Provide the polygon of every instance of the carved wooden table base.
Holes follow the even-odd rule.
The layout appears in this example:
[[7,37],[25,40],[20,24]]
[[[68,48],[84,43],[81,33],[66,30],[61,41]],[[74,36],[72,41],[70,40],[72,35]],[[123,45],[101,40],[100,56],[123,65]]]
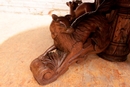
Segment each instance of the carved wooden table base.
[[[121,3],[120,5],[120,1],[123,2],[130,2],[130,1],[126,0],[120,0],[115,3],[115,1],[113,0],[95,0],[99,2],[104,1],[104,3],[100,5],[98,5],[99,7],[96,11],[88,13],[85,13],[82,15],[77,12],[85,12],[85,10],[79,8],[79,10],[72,9],[75,2],[69,3],[68,3],[70,7],[71,12],[70,13],[71,15],[62,16],[58,17],[57,15],[52,15],[53,20],[50,26],[51,35],[54,41],[54,45],[49,48],[49,49],[45,51],[45,53],[40,56],[31,63],[30,67],[35,79],[37,80],[39,84],[44,85],[48,84],[54,81],[61,75],[66,72],[70,65],[76,62],[79,62],[84,60],[88,54],[92,53],[96,53],[97,54],[101,57],[110,61],[117,61],[121,62],[126,60],[127,56],[130,52],[130,6],[124,7],[123,8]],[[119,4],[118,8],[111,8],[117,3]],[[78,14],[78,18],[75,19],[76,11]],[[87,7],[86,7],[87,11],[91,9]],[[87,4],[85,5],[89,5],[91,4]]]

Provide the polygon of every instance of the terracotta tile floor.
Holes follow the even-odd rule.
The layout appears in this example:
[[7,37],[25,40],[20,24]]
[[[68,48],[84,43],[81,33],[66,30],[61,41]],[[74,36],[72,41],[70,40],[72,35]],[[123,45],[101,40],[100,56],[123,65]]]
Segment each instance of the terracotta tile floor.
[[84,62],[83,62],[79,64],[74,64],[70,66],[69,70],[54,82],[50,84],[45,86],[41,86],[37,84],[37,83],[34,79],[30,70],[29,66],[32,60],[34,59],[44,52],[47,48],[53,44],[53,42],[50,36],[49,27],[49,25],[51,21],[51,17],[49,16],[26,15],[16,14],[9,14],[1,13],[0,16],[0,44],[1,42],[0,49],[0,87],[130,87],[130,56],[128,56],[128,60],[125,62],[120,63],[116,62],[110,62],[102,59],[96,55],[89,55]]

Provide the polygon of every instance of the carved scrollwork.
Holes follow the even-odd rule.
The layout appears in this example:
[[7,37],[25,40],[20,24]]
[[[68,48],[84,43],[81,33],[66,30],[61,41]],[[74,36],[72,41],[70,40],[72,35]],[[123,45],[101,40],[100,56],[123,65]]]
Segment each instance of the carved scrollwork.
[[49,83],[52,82],[57,79],[60,74],[58,71],[58,69],[61,65],[63,61],[63,56],[61,59],[61,55],[62,56],[65,54],[60,55],[62,54],[59,52],[49,52],[45,55],[43,54],[37,58],[33,61],[32,60],[31,67],[31,71],[32,71],[35,78],[38,82],[39,84],[44,85]]

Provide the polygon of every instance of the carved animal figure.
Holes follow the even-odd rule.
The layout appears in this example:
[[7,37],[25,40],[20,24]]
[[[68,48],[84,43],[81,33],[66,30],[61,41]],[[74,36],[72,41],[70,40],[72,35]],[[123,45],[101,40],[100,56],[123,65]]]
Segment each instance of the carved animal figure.
[[[73,20],[73,13],[69,15],[63,16],[58,17],[57,15],[52,15],[53,20],[50,26],[51,35],[55,43],[40,56],[31,63],[30,67],[36,80],[37,80],[39,84],[44,85],[50,83],[54,81],[67,70],[70,65],[75,62],[80,62],[78,61],[84,60],[89,53],[97,53],[97,54],[105,59],[112,61],[124,61],[128,58],[125,57],[129,54],[130,50],[130,13],[129,9],[130,7],[128,3],[126,2],[130,2],[129,0],[96,0],[97,4],[95,1],[96,6],[98,7],[96,11],[89,13],[85,13],[81,16],[77,18]],[[73,8],[72,11],[73,11],[77,8],[76,6],[74,10]],[[101,1],[101,5],[99,5]],[[76,12],[80,10],[75,11]]]
[[[50,26],[51,35],[54,41],[54,45],[49,48],[45,53],[36,59],[31,63],[31,69],[33,73],[34,76],[39,83],[40,84],[44,85],[51,82],[55,80],[68,69],[69,65],[75,62],[82,60],[90,53],[99,53],[103,51],[109,44],[110,40],[109,39],[109,25],[105,16],[98,14],[92,13],[94,14],[89,15],[85,15],[87,16],[76,26],[75,27],[74,31],[70,33],[67,32],[67,30],[71,29],[71,24],[68,19],[70,17],[66,16],[63,16],[59,17],[56,15],[52,15],[53,20]],[[101,23],[104,22],[103,24]],[[54,62],[51,62],[52,61]],[[44,69],[45,68],[47,69]]]
[[80,16],[85,15],[83,14],[88,14],[89,12],[93,12],[98,10],[98,12],[103,13],[105,16],[108,12],[109,14],[112,8],[113,10],[115,8],[116,0],[114,3],[113,0],[95,0],[95,2],[94,3],[86,2],[82,3],[82,0],[78,1],[80,0],[73,0],[71,1],[70,1],[66,3],[70,8],[70,16],[71,14],[70,21],[74,22],[73,21],[77,18],[81,19],[80,18]]
[[95,0],[95,2],[94,3],[90,2],[86,2],[82,3],[82,0],[74,0],[70,1],[66,3],[68,7],[69,6],[70,7],[70,11],[71,19],[69,19],[73,21],[76,17],[77,18],[82,15],[86,13],[94,11],[98,9],[100,5],[101,4],[106,0]]
[[[82,44],[81,48],[82,50],[83,46],[85,46],[86,42],[87,44],[88,39],[91,39],[91,42],[88,42],[92,44],[92,42],[95,49],[97,48],[101,49],[99,48],[104,48],[103,42],[106,43],[110,40],[108,40],[109,38],[109,33],[106,33],[108,34],[104,33],[109,31],[109,26],[105,17],[106,16],[102,16],[99,14],[90,14],[92,15],[87,15],[82,22],[78,24],[75,28],[72,33],[67,33],[67,30],[74,29],[69,25],[71,25],[69,21],[68,22],[68,18],[64,17],[59,17],[56,15],[52,15],[53,20],[50,26],[50,30],[51,30],[52,37],[54,40],[54,45],[57,45],[55,46],[60,48],[58,49],[60,49],[64,48],[63,52],[65,49],[68,50],[70,53],[72,50],[73,45],[76,45],[76,43],[80,43]],[[104,23],[104,25],[101,25],[101,21],[105,22]],[[67,45],[67,46],[58,47],[60,46],[61,45]],[[60,43],[64,43],[65,44],[60,44]],[[103,35],[105,34],[106,34],[107,35]],[[65,41],[67,42],[62,42]],[[56,44],[59,43],[58,45]],[[106,39],[107,37],[107,41]]]
[[85,3],[74,1],[70,2],[72,1],[66,3],[68,7],[69,5],[70,9],[71,20],[75,20],[74,19],[79,17],[80,16],[85,13],[90,12],[95,10],[95,4],[93,3]]

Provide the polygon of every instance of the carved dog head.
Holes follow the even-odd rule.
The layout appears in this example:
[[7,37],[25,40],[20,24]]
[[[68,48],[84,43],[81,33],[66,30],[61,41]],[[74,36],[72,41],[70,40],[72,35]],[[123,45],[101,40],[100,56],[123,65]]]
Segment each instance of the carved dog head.
[[[57,46],[55,47],[64,52],[68,52],[68,50],[69,50],[72,48],[71,43],[72,45],[75,40],[72,40],[71,35],[73,35],[69,32],[73,30],[70,28],[71,24],[69,20],[69,16],[68,15],[66,16],[59,16],[59,17],[56,15],[52,15],[52,20],[53,18],[51,25],[50,24],[51,37],[52,37],[54,41],[54,45]],[[69,45],[67,44],[69,41]],[[65,44],[62,44],[63,43]]]
[[73,32],[74,30],[69,26],[71,26],[71,22],[69,21],[70,19],[70,15],[63,16],[59,16],[59,18],[57,15],[53,14],[52,17],[53,20],[50,26],[50,30],[52,34],[52,38],[54,38],[58,35],[56,34],[64,33],[68,33],[68,34]]

